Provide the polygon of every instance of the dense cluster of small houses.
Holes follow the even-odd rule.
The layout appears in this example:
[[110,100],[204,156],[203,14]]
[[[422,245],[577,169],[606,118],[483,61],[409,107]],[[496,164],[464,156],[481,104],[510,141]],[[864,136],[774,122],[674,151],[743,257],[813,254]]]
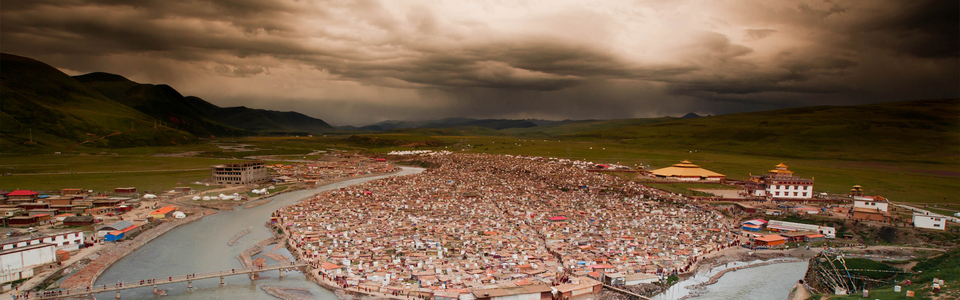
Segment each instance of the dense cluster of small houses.
[[638,284],[656,281],[659,277],[689,270],[700,256],[735,244],[735,237],[730,234],[731,225],[717,212],[678,202],[660,201],[669,197],[667,193],[612,176],[590,172],[568,161],[538,157],[476,154],[425,155],[420,158],[437,166],[420,174],[385,179],[328,192],[277,211],[273,219],[289,233],[290,242],[303,260],[312,264],[314,275],[341,285],[390,294],[427,294],[439,298],[470,294],[476,297],[544,292],[560,298],[598,291],[600,281]]

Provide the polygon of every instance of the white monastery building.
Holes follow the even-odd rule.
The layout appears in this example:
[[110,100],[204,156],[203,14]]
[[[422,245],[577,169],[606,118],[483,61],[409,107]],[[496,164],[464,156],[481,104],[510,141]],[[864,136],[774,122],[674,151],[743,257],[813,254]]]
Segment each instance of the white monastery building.
[[755,196],[780,199],[811,199],[813,196],[813,189],[814,179],[805,179],[794,176],[792,171],[788,171],[788,166],[781,163],[776,165],[774,170],[770,170],[768,174],[760,176],[751,175],[747,188],[749,193]]

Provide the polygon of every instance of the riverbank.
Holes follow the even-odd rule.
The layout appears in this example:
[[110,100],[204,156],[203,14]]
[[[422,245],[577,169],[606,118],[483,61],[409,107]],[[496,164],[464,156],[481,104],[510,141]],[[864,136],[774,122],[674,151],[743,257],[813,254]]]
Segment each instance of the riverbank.
[[138,235],[132,240],[121,242],[113,247],[101,252],[99,256],[84,266],[78,271],[68,277],[61,283],[60,287],[66,289],[82,288],[95,285],[93,284],[101,274],[116,262],[126,256],[135,251],[145,244],[173,229],[179,226],[193,222],[200,219],[204,216],[217,213],[216,211],[208,210],[202,210],[194,213],[183,219],[175,219],[171,222],[165,222],[157,226]]
[[679,300],[683,300],[701,296],[705,291],[707,286],[717,283],[721,277],[728,273],[749,268],[752,268],[764,266],[781,263],[785,263],[802,262],[803,260],[794,258],[792,259],[780,259],[767,261],[724,269],[711,276],[707,281],[686,287],[686,288],[691,290],[691,293],[678,299]]
[[[289,188],[283,191],[264,197],[259,197],[244,204],[244,208],[252,208],[267,204],[273,201],[273,197],[287,193],[296,191],[307,190],[308,186],[299,186]],[[392,172],[364,174],[366,175],[351,177],[343,177],[327,181],[319,182],[315,185],[317,187],[336,183],[348,180],[359,179],[370,177],[394,174],[400,172],[400,169]],[[238,206],[242,203],[239,203],[235,206]]]

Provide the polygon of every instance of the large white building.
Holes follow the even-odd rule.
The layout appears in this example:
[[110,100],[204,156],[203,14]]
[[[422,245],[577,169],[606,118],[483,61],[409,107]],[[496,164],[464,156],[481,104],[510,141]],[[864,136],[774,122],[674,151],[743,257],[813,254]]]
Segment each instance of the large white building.
[[54,244],[41,243],[22,247],[0,250],[0,282],[4,283],[34,276],[34,268],[47,264],[56,262],[56,248]]
[[946,218],[943,216],[934,214],[926,213],[923,214],[919,213],[915,213],[913,216],[913,223],[915,227],[920,228],[934,229],[941,230],[945,230],[946,226]]
[[813,188],[814,180],[801,178],[794,176],[792,171],[788,171],[788,166],[781,163],[776,166],[774,170],[770,170],[769,174],[760,176],[751,176],[747,186],[748,192],[754,196],[778,199],[811,199],[813,196]]
[[240,184],[238,185],[264,182],[268,180],[269,176],[264,162],[259,161],[246,162],[211,166],[211,177],[212,181],[218,184]]
[[836,238],[836,229],[832,227],[809,224],[782,221],[778,220],[770,220],[767,225],[767,229],[775,229],[782,232],[801,231],[812,231],[824,235],[825,238],[832,239]]
[[43,236],[19,237],[8,238],[0,240],[0,250],[8,250],[42,244],[51,244],[55,246],[56,250],[74,251],[79,250],[84,240],[83,232],[78,230],[73,230],[71,231],[66,231],[53,234],[48,234]]

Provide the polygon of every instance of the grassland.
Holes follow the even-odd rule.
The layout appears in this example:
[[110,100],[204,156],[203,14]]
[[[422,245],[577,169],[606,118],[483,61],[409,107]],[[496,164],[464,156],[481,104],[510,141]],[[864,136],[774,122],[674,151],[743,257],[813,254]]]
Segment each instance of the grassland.
[[[205,168],[226,159],[239,159],[252,156],[277,155],[283,158],[299,158],[317,150],[358,150],[383,153],[395,150],[429,149],[498,154],[528,155],[574,159],[656,169],[687,160],[736,180],[746,179],[752,174],[763,174],[783,161],[797,176],[816,179],[815,192],[846,193],[854,185],[861,185],[869,195],[880,195],[899,202],[951,205],[960,201],[960,142],[960,99],[903,102],[851,107],[815,107],[690,119],[659,118],[655,119],[584,121],[555,125],[497,130],[475,127],[396,130],[372,134],[350,134],[315,137],[259,137],[204,139],[200,143],[178,146],[122,148],[96,148],[76,147],[59,156],[48,155],[0,154],[0,173],[31,172],[69,171],[180,170]],[[61,177],[39,177],[7,176],[0,179],[0,188],[60,186]],[[185,171],[179,175],[168,173],[154,175],[164,182],[190,182],[206,176]],[[151,155],[180,153],[189,151],[203,151],[197,158],[159,158]],[[251,151],[236,152],[221,146],[246,144]],[[672,191],[686,190],[687,186],[664,186]],[[118,153],[114,156],[94,155],[84,157],[78,154]],[[100,175],[87,175],[90,182],[100,181]],[[942,207],[946,213],[960,207]]]
[[[898,284],[906,279],[910,279],[914,283],[909,286],[902,286],[901,292],[894,292],[893,286],[886,286],[877,288],[870,290],[870,299],[932,299],[932,280],[935,278],[945,280],[945,289],[938,295],[938,299],[957,299],[960,295],[960,289],[957,288],[957,284],[960,283],[960,249],[954,249],[947,253],[933,258],[921,261],[911,269],[919,273],[915,275],[904,276],[902,275],[897,278]],[[830,299],[864,299],[859,295],[847,295],[845,296],[830,296]],[[916,297],[909,298],[905,295],[907,290],[911,290],[916,293]]]
[[158,192],[172,189],[177,186],[189,186],[196,190],[203,190],[211,188],[203,185],[189,184],[192,182],[209,178],[210,174],[209,170],[202,171],[184,171],[180,172],[170,171],[160,172],[126,173],[80,174],[46,175],[4,176],[2,185],[4,189],[28,189],[40,191],[58,191],[62,188],[80,188],[98,191],[111,191],[117,187],[125,187],[130,186],[137,187],[139,192]]
[[[328,147],[354,148],[345,144],[342,138],[270,138],[250,137],[250,138],[215,140],[208,143],[173,147],[146,147],[111,149],[101,149],[83,148],[62,154],[0,154],[0,174],[9,173],[13,175],[0,177],[0,190],[29,189],[41,191],[56,191],[62,188],[80,188],[98,191],[112,191],[114,187],[135,186],[141,191],[156,191],[169,190],[176,186],[190,186],[197,190],[206,190],[212,187],[189,184],[209,178],[209,165],[235,162],[247,156],[295,153],[305,154]],[[219,146],[245,144],[256,150],[239,152],[222,150]],[[199,157],[164,157],[154,156],[187,152],[190,151],[204,151]]]
[[[665,167],[683,160],[690,160],[704,168],[724,174],[730,179],[745,180],[752,174],[763,174],[781,162],[786,163],[797,176],[816,179],[815,192],[845,193],[854,185],[862,185],[869,195],[881,195],[895,201],[926,203],[955,203],[959,201],[956,193],[960,188],[960,164],[948,159],[942,162],[927,162],[909,161],[840,159],[835,155],[825,159],[814,154],[806,155],[801,151],[785,156],[757,153],[740,153],[683,147],[642,147],[626,142],[578,137],[531,138],[503,136],[485,136],[469,135],[464,131],[464,135],[442,136],[428,136],[443,142],[444,147],[417,147],[417,149],[458,150],[465,146],[467,152],[543,156],[594,161],[600,163],[614,163],[631,166],[648,166],[652,169]],[[396,150],[410,150],[414,147],[388,146],[371,146],[369,151],[384,152]],[[426,139],[418,133],[408,133],[411,138]],[[393,138],[400,139],[400,135],[394,133]]]

